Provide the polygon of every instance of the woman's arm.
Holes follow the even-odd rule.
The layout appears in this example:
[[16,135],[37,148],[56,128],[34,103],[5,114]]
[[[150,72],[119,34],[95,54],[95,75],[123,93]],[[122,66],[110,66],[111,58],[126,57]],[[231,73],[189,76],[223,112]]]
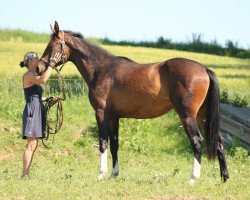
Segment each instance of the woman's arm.
[[52,70],[57,63],[61,60],[61,53],[56,53],[50,60],[49,66],[45,72],[44,72],[42,76],[37,76],[32,73],[27,73],[25,79],[26,77],[26,81],[34,84],[44,84],[49,78],[51,74]]
[[53,68],[50,65],[45,72],[44,72],[42,76],[37,76],[32,73],[27,73],[25,77],[26,81],[34,84],[44,84],[48,79],[51,74]]

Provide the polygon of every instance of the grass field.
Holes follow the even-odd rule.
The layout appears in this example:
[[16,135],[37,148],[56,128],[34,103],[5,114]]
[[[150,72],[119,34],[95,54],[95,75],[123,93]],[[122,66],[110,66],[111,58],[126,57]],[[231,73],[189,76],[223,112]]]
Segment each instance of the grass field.
[[[192,186],[187,184],[191,171],[193,157],[189,142],[183,130],[176,114],[172,112],[162,117],[150,120],[122,119],[120,127],[120,148],[119,152],[120,168],[121,175],[115,179],[107,179],[97,182],[96,180],[99,164],[99,154],[97,144],[97,130],[94,113],[88,101],[87,95],[73,96],[64,102],[64,113],[65,117],[62,130],[56,137],[56,143],[52,149],[46,149],[40,144],[35,156],[31,170],[31,180],[20,180],[22,165],[22,154],[26,144],[21,138],[21,118],[24,105],[24,100],[22,88],[22,75],[26,69],[20,69],[18,65],[25,53],[30,50],[37,51],[41,55],[47,44],[42,43],[5,42],[0,41],[0,155],[0,199],[143,199],[243,199],[250,199],[250,160],[245,149],[237,147],[227,147],[226,152],[229,170],[230,178],[226,184],[222,183],[219,176],[219,166],[217,161],[209,163],[206,158],[205,148],[203,151],[201,179],[198,183]],[[216,72],[221,89],[228,89],[230,93],[236,92],[241,96],[245,96],[250,104],[250,60],[175,51],[133,47],[102,46],[117,55],[126,56],[138,62],[142,63],[162,61],[174,57],[183,57],[199,61],[209,68]],[[80,76],[72,64],[66,64],[61,74],[74,78]],[[111,161],[109,156],[109,171],[111,174]]]

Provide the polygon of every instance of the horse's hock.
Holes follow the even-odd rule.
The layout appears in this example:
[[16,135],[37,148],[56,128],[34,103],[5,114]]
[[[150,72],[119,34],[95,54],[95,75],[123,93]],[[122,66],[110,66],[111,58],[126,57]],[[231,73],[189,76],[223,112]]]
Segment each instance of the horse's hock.
[[226,104],[221,104],[220,107],[220,129],[222,133],[226,143],[231,144],[232,146],[233,142],[231,138],[230,135],[235,137],[241,140],[241,144],[250,151],[250,107],[237,107]]

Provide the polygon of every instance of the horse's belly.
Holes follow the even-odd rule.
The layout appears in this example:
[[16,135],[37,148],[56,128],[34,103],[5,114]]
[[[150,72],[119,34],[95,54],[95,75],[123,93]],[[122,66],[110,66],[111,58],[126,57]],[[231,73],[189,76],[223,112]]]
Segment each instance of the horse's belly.
[[131,100],[124,101],[124,99],[120,101],[118,101],[119,103],[115,107],[115,111],[120,117],[129,118],[141,118],[139,119],[148,118],[152,118],[160,116],[166,113],[173,108],[172,104],[169,99],[168,97],[163,98],[143,97],[137,99],[136,97],[134,98],[129,99]]

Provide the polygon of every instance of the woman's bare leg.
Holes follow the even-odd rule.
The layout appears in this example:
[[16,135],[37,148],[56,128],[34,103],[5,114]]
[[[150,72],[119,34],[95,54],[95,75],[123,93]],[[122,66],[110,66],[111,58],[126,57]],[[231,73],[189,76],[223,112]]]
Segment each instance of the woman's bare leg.
[[28,177],[29,177],[29,169],[32,162],[33,156],[36,150],[38,143],[38,138],[31,137],[29,138],[28,136],[27,141],[27,143],[26,148],[23,155],[23,172],[21,178]]

